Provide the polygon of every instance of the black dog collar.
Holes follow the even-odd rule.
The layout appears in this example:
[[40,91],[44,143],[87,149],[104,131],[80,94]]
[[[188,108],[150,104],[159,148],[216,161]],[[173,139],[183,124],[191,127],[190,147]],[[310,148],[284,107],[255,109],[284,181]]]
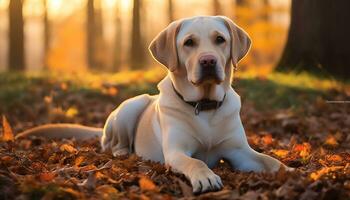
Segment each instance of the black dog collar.
[[223,103],[225,99],[226,95],[226,93],[224,96],[222,101],[218,101],[212,100],[206,98],[199,101],[185,101],[182,95],[175,89],[174,85],[173,84],[173,88],[178,97],[184,101],[186,103],[194,107],[195,111],[195,115],[197,115],[202,111],[210,110],[215,109],[217,109],[222,106]]

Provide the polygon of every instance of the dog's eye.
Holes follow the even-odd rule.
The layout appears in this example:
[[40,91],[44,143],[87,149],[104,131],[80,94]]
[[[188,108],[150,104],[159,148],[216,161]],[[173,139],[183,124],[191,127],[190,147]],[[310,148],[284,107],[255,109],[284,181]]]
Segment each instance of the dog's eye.
[[217,36],[215,42],[217,44],[221,44],[225,42],[226,40],[221,36]]
[[193,39],[188,39],[184,42],[184,46],[186,46],[190,47],[194,46],[194,42]]

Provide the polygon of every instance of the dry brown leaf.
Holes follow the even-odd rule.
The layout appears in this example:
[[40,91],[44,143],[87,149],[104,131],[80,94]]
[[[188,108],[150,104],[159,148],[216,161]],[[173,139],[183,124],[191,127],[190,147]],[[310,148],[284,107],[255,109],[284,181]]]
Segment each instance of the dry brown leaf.
[[117,193],[118,195],[118,190],[112,186],[110,185],[102,185],[96,188],[96,192],[99,194],[102,199],[113,199],[113,196],[114,198]]
[[192,187],[187,184],[179,178],[175,177],[173,177],[179,185],[181,189],[181,191],[184,197],[189,197],[193,196],[193,194]]
[[144,176],[140,178],[139,181],[139,185],[142,191],[143,190],[155,190],[157,187],[156,186],[153,182],[153,181],[148,178]]
[[331,172],[332,172],[345,168],[342,166],[334,166],[330,167],[325,167],[317,171],[310,174],[310,178],[314,180],[317,180],[323,176]]
[[77,151],[77,149],[76,149],[72,146],[68,144],[64,144],[60,146],[60,150],[62,151],[66,151],[70,153],[76,153]]
[[4,164],[9,163],[13,160],[13,157],[9,156],[5,156],[1,157],[1,160]]
[[96,173],[92,172],[90,173],[89,174],[88,178],[83,181],[83,182],[77,185],[84,187],[85,187],[90,190],[91,190],[95,189],[96,185]]
[[79,166],[85,159],[85,157],[83,156],[79,156],[75,159],[74,164],[75,166]]
[[1,140],[6,142],[9,141],[14,141],[14,137],[12,129],[7,119],[4,115],[2,115],[2,119],[3,133]]
[[90,165],[84,166],[79,169],[80,171],[85,172],[94,172],[98,169],[95,165],[91,164]]
[[330,155],[326,156],[327,161],[332,162],[339,162],[343,161],[343,158],[339,155],[335,155],[337,154],[333,155]]
[[337,147],[339,144],[337,140],[333,135],[330,135],[326,138],[325,143],[325,144],[331,147]]
[[55,178],[56,174],[51,172],[43,172],[45,173],[41,173],[39,176],[40,180],[46,182],[47,182],[51,181]]
[[79,199],[83,198],[82,197],[82,194],[79,192],[71,188],[61,188],[63,191],[68,193]]

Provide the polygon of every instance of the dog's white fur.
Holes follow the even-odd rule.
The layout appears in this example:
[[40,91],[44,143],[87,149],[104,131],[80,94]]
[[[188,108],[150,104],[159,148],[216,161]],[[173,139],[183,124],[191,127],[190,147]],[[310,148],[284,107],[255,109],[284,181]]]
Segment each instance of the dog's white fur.
[[[150,46],[150,50],[155,59],[169,69],[169,73],[158,85],[160,94],[155,96],[143,95],[127,100],[111,113],[106,122],[101,140],[102,150],[111,150],[114,155],[124,155],[134,151],[143,158],[164,163],[170,166],[172,170],[182,173],[190,180],[194,192],[201,192],[222,189],[221,179],[210,169],[221,159],[227,160],[234,168],[245,171],[259,171],[272,172],[276,171],[281,167],[285,167],[281,162],[267,155],[256,152],[249,146],[239,114],[241,105],[240,98],[231,86],[232,72],[232,65],[236,65],[246,54],[250,47],[250,39],[244,31],[226,17],[207,17],[196,17],[173,22],[153,40]],[[207,54],[214,55],[217,59],[216,72],[220,79],[220,84],[210,82],[200,85],[196,84],[200,76],[200,66],[198,62],[199,57]],[[187,104],[177,96],[173,87],[188,101],[198,101],[203,98],[220,101],[226,96],[222,106],[216,110],[204,111],[195,116],[193,107]],[[195,46],[191,47],[185,46],[184,42],[190,37],[195,42]],[[215,44],[215,38],[219,35],[226,39],[223,44]],[[29,130],[24,135],[33,135],[37,132]],[[47,131],[47,129],[41,129],[41,133]],[[90,135],[98,135],[99,133],[94,132]],[[85,133],[81,130],[78,136]]]

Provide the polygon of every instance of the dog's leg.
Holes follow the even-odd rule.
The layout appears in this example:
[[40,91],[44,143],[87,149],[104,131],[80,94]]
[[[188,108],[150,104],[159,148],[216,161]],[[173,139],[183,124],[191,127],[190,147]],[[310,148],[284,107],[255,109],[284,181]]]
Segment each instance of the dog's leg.
[[229,161],[232,166],[236,169],[244,171],[265,172],[274,172],[279,171],[280,167],[284,167],[287,171],[288,170],[290,169],[282,163],[276,159],[268,155],[257,152],[254,150],[248,145],[247,146],[240,148],[236,148],[229,151],[229,152],[225,154],[224,158]]
[[224,159],[228,160],[232,166],[236,169],[244,171],[265,172],[274,172],[278,171],[282,166],[287,170],[292,170],[286,166],[278,160],[268,155],[257,152],[249,146],[242,123],[239,116],[236,116],[232,122],[233,126],[233,130],[232,137],[221,144],[223,150],[222,154]]
[[138,120],[141,115],[153,98],[148,95],[142,95],[129,99],[125,101],[115,110],[111,113],[107,120],[105,124],[101,141],[102,151],[111,150],[114,156],[121,155],[125,155],[132,152],[132,148],[134,139],[135,130],[137,126]]
[[221,189],[223,186],[222,182],[219,176],[215,174],[212,170],[208,168],[207,164],[200,160],[191,157],[194,151],[198,145],[195,139],[190,137],[189,134],[175,133],[173,134],[167,134],[168,137],[165,137],[165,140],[163,144],[163,149],[165,161],[165,165],[171,166],[172,171],[183,173],[190,181],[192,185],[194,193],[199,193],[209,191],[213,191]]
[[223,186],[222,182],[219,176],[214,173],[203,161],[193,158],[183,152],[175,152],[169,153],[165,155],[165,160],[166,164],[171,166],[172,170],[182,173],[189,179],[192,185],[194,193],[199,193],[207,191],[213,191],[221,189]]

